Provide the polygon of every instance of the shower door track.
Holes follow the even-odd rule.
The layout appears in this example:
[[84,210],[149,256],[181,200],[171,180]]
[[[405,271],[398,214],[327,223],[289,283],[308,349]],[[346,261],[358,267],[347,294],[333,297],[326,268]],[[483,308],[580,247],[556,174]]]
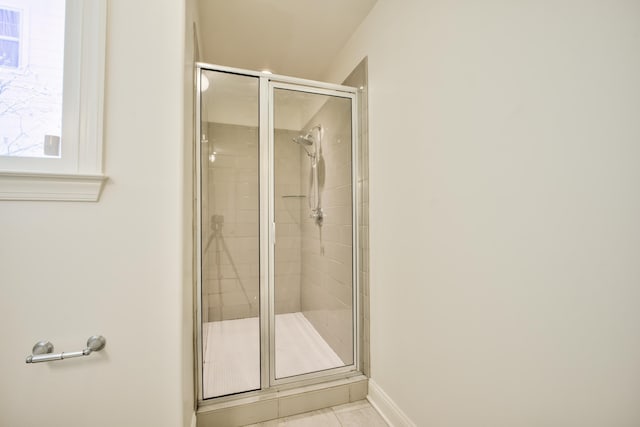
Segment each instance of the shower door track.
[[[195,252],[197,277],[196,284],[195,328],[196,334],[196,394],[199,408],[247,398],[271,395],[275,392],[331,381],[361,376],[361,337],[359,289],[358,189],[357,182],[358,172],[357,89],[345,86],[203,63],[196,63],[195,72],[196,114],[195,150],[196,214]],[[275,378],[275,329],[274,288],[275,284],[274,265],[275,232],[274,211],[275,200],[274,181],[274,141],[273,88],[279,88],[324,95],[336,96],[351,99],[351,141],[352,230],[353,338],[353,361],[351,365],[284,378]],[[202,259],[202,222],[201,167],[200,156],[202,128],[201,107],[201,71],[213,71],[259,78],[259,84],[259,213],[259,263],[260,381],[260,389],[204,399],[203,392]]]

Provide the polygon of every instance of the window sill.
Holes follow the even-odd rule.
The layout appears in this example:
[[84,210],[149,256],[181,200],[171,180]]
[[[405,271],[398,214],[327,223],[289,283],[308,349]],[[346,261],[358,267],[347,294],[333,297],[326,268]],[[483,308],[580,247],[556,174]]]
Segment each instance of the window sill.
[[108,177],[101,175],[57,174],[12,172],[0,171],[0,200],[59,201],[83,201],[94,202],[98,201],[105,181]]

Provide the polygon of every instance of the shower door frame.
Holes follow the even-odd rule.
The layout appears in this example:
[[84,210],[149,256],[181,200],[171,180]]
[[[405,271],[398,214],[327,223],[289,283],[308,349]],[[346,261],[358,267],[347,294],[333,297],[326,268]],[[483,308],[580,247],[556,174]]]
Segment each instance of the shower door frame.
[[[358,179],[359,167],[358,146],[358,90],[352,87],[198,62],[195,65],[195,133],[194,138],[195,190],[195,267],[196,271],[195,324],[196,355],[195,382],[198,407],[244,398],[268,394],[282,390],[361,375],[361,348],[359,257],[360,252],[359,232]],[[275,263],[275,204],[274,129],[273,125],[274,105],[273,93],[276,88],[351,99],[351,124],[352,248],[352,272],[353,364],[279,379],[275,379]],[[259,118],[259,171],[259,273],[260,373],[260,389],[207,398],[203,397],[202,287],[202,223],[201,146],[202,126],[201,77],[203,70],[259,78],[259,98],[258,102]]]
[[[270,246],[269,257],[269,283],[270,287],[268,295],[269,305],[269,363],[270,385],[277,385],[295,383],[308,379],[324,378],[327,374],[343,374],[358,370],[358,359],[359,355],[358,342],[358,315],[357,311],[358,301],[357,273],[358,269],[357,258],[357,244],[358,240],[356,208],[357,200],[356,196],[357,176],[354,161],[357,157],[356,143],[357,129],[357,93],[321,87],[289,83],[280,79],[269,79],[269,121],[268,125],[269,135],[269,187],[268,200],[272,202],[269,207],[269,220],[272,225],[270,229],[271,235],[269,241]],[[352,349],[353,364],[281,378],[276,378],[275,329],[275,288],[276,284],[275,273],[275,176],[275,116],[274,93],[276,89],[287,90],[312,94],[350,99],[351,103],[351,138],[352,142],[351,153],[352,175],[351,179],[352,189],[352,309],[353,340]],[[346,87],[340,86],[341,90]]]

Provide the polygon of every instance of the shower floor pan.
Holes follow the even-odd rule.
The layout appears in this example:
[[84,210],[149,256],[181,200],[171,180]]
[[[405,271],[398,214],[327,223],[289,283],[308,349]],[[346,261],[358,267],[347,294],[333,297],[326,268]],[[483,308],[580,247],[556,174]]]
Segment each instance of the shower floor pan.
[[[250,318],[203,323],[203,396],[207,398],[260,389],[260,336],[259,319]],[[301,312],[276,315],[276,376],[282,378],[343,366],[344,362],[339,357],[324,340]]]

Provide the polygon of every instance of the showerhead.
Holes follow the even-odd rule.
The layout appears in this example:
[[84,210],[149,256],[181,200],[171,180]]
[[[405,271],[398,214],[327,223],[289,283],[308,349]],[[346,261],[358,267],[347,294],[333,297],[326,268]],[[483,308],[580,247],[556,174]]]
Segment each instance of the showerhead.
[[313,139],[311,135],[307,134],[308,135],[301,135],[293,138],[292,140],[296,143],[302,145],[310,146],[313,145]]
[[[292,138],[292,141],[299,145],[304,149],[306,153],[311,159],[313,163],[314,167],[317,159],[318,154],[321,149],[320,147],[322,140],[322,132],[323,130],[321,125],[316,125],[309,129],[306,134],[300,134],[299,136]],[[311,151],[310,151],[308,147],[311,147]],[[314,135],[314,131],[316,132]]]
[[307,134],[305,135],[300,135],[296,137],[292,138],[292,141],[301,146],[305,151],[308,156],[313,159],[315,155],[306,147],[313,146],[314,142],[313,138],[311,134]]

